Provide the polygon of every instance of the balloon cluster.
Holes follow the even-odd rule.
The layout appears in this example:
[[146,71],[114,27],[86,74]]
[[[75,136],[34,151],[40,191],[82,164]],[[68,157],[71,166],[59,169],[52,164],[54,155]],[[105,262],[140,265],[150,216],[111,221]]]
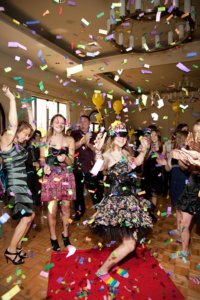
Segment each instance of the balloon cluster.
[[105,101],[101,93],[94,93],[92,97],[92,101],[98,111],[98,112],[95,117],[96,117],[96,121],[100,124],[102,121],[102,116],[100,110]]
[[[94,93],[92,97],[92,101],[99,113],[96,115],[96,119],[98,123],[100,123],[102,118],[102,116],[100,110],[105,101],[101,93]],[[122,109],[123,109],[123,105],[121,100],[115,100],[113,103],[113,108],[115,112],[115,114],[119,115]]]

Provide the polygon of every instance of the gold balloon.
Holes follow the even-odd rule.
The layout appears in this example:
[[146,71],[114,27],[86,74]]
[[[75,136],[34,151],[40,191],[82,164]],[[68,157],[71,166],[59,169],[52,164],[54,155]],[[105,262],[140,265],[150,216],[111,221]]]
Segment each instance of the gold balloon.
[[101,123],[102,117],[101,113],[98,113],[94,116],[96,117],[96,121],[99,123]]
[[94,93],[92,97],[92,101],[95,106],[99,111],[104,102],[104,99],[101,93]]
[[172,103],[172,108],[173,112],[178,113],[180,110],[179,106],[179,102],[175,101],[177,102]]
[[113,108],[116,114],[119,115],[121,111],[123,108],[123,106],[121,100],[116,100],[115,102],[114,100],[113,107]]

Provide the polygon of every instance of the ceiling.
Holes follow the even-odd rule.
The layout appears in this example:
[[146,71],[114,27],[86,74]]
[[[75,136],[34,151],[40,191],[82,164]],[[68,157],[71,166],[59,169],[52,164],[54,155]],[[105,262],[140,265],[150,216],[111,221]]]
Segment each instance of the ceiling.
[[[99,90],[110,98],[117,99],[121,97],[135,99],[141,94],[149,95],[155,91],[172,101],[175,93],[181,93],[181,97],[187,98],[187,91],[198,91],[200,80],[200,19],[200,0],[190,0],[195,8],[195,16],[197,20],[192,41],[188,43],[178,45],[172,49],[150,53],[146,52],[140,53],[123,53],[110,42],[105,40],[105,35],[99,33],[100,29],[107,30],[107,21],[110,17],[110,9],[113,1],[109,0],[41,0],[28,1],[24,0],[1,0],[0,5],[0,54],[0,69],[2,77],[10,77],[16,85],[21,77],[24,81],[24,86],[32,86],[32,91],[36,91],[40,94],[46,93],[63,101],[77,101],[87,105],[91,104],[91,98],[95,90]],[[140,35],[149,29],[147,23],[142,19],[136,23],[134,30]],[[70,76],[66,70],[71,67],[80,65],[83,70]],[[144,8],[153,8],[157,0],[143,0]],[[172,0],[160,0],[161,6],[171,7]],[[189,69],[189,72],[184,72],[176,66],[180,62]],[[8,42],[15,42],[19,43],[18,47],[8,47]],[[179,0],[179,9],[183,10],[184,0]],[[91,57],[95,52],[100,51],[97,56]],[[197,53],[191,57],[188,53]],[[21,61],[15,60],[17,55]],[[159,29],[159,22],[157,22],[157,30]],[[4,71],[10,66],[11,70]],[[59,94],[55,91],[59,89]]]

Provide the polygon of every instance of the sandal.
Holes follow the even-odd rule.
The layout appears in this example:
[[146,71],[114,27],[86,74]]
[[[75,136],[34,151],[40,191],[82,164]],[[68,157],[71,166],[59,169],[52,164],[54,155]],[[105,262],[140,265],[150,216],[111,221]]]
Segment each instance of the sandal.
[[[14,253],[9,252],[6,248],[6,251],[4,253],[5,259],[7,260],[7,264],[9,259],[14,265],[19,265],[24,263],[24,260],[20,257],[18,252]],[[7,255],[15,255],[15,257],[13,259]],[[19,258],[18,260],[16,259]]]
[[172,259],[183,258],[187,258],[185,257],[189,256],[190,252],[189,251],[183,252],[185,251],[178,251],[176,252],[171,254],[170,257]]
[[17,248],[17,252],[19,256],[19,257],[23,259],[24,258],[28,258],[28,256],[26,252],[24,252],[22,247],[17,247],[16,250]]

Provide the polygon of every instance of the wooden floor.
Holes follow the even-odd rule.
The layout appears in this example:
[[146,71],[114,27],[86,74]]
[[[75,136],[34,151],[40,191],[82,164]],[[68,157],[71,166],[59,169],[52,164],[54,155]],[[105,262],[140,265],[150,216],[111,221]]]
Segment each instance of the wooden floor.
[[[19,284],[21,291],[12,299],[23,300],[41,300],[46,298],[48,279],[44,278],[40,274],[44,266],[50,262],[51,249],[47,224],[46,209],[37,210],[37,215],[31,230],[27,236],[27,240],[24,244],[25,248],[30,253],[30,258],[26,259],[26,264],[19,266],[15,266],[10,262],[7,264],[3,254],[8,244],[16,223],[10,220],[2,226],[2,230],[0,240],[0,296],[9,291],[14,285]],[[181,259],[173,260],[170,259],[170,254],[181,248],[180,244],[176,242],[176,238],[168,236],[168,230],[175,228],[175,217],[172,215],[168,217],[164,216],[160,216],[158,222],[154,225],[154,229],[149,238],[148,247],[157,259],[186,299],[191,300],[200,299],[200,285],[192,285],[190,278],[199,275],[200,277],[200,271],[197,267],[200,262],[200,237],[194,225],[192,232],[191,245],[191,255],[185,264]],[[102,241],[99,237],[93,236],[88,228],[83,225],[82,222],[73,222],[70,227],[71,236],[70,240],[77,249],[85,249],[90,248]],[[165,212],[169,201],[166,199],[162,199],[163,203],[160,200],[159,208],[160,212]],[[88,199],[87,213],[84,218],[85,219],[93,213],[90,202]],[[63,247],[61,239],[61,221],[58,217],[58,228],[60,245]],[[4,207],[3,202],[0,205],[0,215],[8,211]]]

